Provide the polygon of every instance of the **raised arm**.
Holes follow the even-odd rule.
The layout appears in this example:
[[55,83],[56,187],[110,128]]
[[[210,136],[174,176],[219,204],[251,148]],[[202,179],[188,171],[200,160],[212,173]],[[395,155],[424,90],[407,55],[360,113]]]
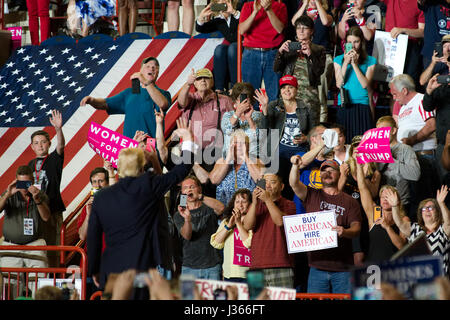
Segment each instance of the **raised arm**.
[[49,120],[52,125],[55,129],[57,138],[57,143],[56,150],[59,155],[62,155],[64,152],[65,142],[65,138],[62,129],[63,122],[62,120],[62,116],[60,112],[56,110],[52,110],[52,115]]
[[291,156],[291,161],[292,165],[289,177],[289,183],[295,194],[303,201],[306,199],[307,193],[307,188],[300,180],[300,170],[302,163],[302,159],[300,156],[296,155],[292,157]]
[[402,233],[407,237],[409,237],[411,233],[411,222],[406,220],[407,219],[403,219],[404,214],[400,211],[400,200],[396,194],[391,190],[390,189],[386,189],[385,193],[387,197],[387,199],[391,205],[392,207],[392,213],[394,221],[397,226]]
[[369,229],[372,228],[373,224],[374,224],[373,217],[373,211],[374,207],[373,203],[373,199],[365,180],[363,171],[363,167],[358,162],[357,165],[357,181],[361,199],[361,203],[368,220]]
[[255,188],[252,195],[253,200],[246,215],[244,216],[243,221],[243,225],[244,229],[248,231],[254,228],[256,224],[256,208],[258,200],[256,196],[257,190],[256,192],[256,188]]
[[446,185],[442,185],[440,190],[437,190],[437,194],[436,199],[441,210],[443,219],[443,227],[444,231],[449,238],[450,236],[450,212],[448,208],[445,203],[445,200],[448,194],[448,188]]
[[185,84],[182,87],[179,92],[177,100],[179,109],[184,109],[189,103],[190,99],[189,96],[189,92],[191,87],[194,83],[195,79],[195,73],[194,69],[192,69]]

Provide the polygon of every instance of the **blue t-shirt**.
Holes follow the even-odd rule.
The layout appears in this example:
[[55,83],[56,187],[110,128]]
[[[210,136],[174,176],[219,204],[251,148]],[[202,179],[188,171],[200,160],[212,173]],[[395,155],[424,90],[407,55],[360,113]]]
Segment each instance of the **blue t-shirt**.
[[[362,104],[369,105],[368,91],[362,87],[353,68],[350,63],[347,66],[347,70],[345,76],[345,81],[344,88],[347,89],[348,94],[351,104]],[[360,64],[359,67],[362,73],[366,74],[368,67],[376,64],[377,62],[375,57],[371,56],[367,56],[367,57],[363,64]],[[342,67],[344,55],[340,55],[335,57],[334,61]],[[338,104],[341,104],[340,94],[338,97]]]
[[[323,161],[318,160],[314,159],[309,165],[301,170],[300,177],[300,181],[305,185],[317,189],[322,189],[322,184],[320,176],[320,167]],[[298,214],[307,212],[304,207],[301,200],[295,194],[293,200],[296,206],[296,213]],[[300,152],[296,155],[302,156],[307,152]]]
[[[443,36],[450,34],[450,9],[445,5],[426,5],[424,6],[418,5],[420,10],[424,11],[425,24],[424,33],[424,37],[422,50],[422,54],[424,58],[430,60],[432,56],[435,42],[440,42]],[[425,69],[427,66],[424,66]]]
[[[106,102],[108,106],[108,114],[125,114],[123,134],[129,138],[133,138],[137,130],[143,131],[153,137],[156,135],[156,121],[154,113],[154,110],[160,111],[159,107],[154,102],[146,89],[141,87],[140,94],[133,94],[131,88],[128,88],[114,96],[106,99]],[[170,106],[171,103],[171,95],[169,92],[156,87],[166,98]]]

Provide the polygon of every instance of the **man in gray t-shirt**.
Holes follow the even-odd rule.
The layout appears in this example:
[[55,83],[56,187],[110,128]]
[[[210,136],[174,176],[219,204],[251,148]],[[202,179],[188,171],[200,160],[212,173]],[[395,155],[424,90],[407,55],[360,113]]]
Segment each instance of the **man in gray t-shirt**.
[[196,278],[201,279],[221,280],[221,271],[222,259],[220,251],[214,248],[210,244],[211,235],[215,233],[218,227],[218,216],[219,212],[210,207],[203,202],[203,196],[201,193],[201,184],[195,177],[191,176],[185,179],[181,185],[181,194],[187,196],[186,207],[178,206],[178,210],[174,215],[174,222],[183,239],[183,251],[182,274],[193,274]]
[[[20,166],[16,172],[16,179],[9,184],[6,191],[0,196],[0,211],[5,210],[3,229],[4,241],[0,244],[5,246],[14,245],[45,246],[46,242],[42,237],[42,226],[44,221],[48,221],[50,217],[49,201],[46,194],[33,185],[33,172],[31,168],[27,166]],[[12,251],[8,250],[1,253],[0,258],[0,267],[20,268],[25,267],[31,268],[36,267],[44,268],[48,267],[47,257],[45,251],[37,251],[33,250],[25,251]]]

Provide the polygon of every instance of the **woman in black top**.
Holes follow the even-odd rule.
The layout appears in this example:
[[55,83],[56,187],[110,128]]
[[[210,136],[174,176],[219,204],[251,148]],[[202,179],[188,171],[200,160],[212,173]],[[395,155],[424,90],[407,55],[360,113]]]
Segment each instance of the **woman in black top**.
[[[386,193],[387,189],[393,192],[399,197],[397,190],[394,187],[387,185],[382,186],[379,192],[381,212],[381,218],[374,217],[374,214],[378,206],[374,202],[371,194],[365,180],[362,165],[357,163],[357,175],[358,185],[360,193],[362,206],[367,217],[369,228],[369,250],[365,262],[378,262],[390,259],[393,254],[395,253],[405,245],[407,241],[404,235],[400,233],[394,222],[392,212],[392,205],[388,200]],[[406,216],[404,219],[408,219]]]
[[[222,92],[227,91],[228,86],[227,79],[230,83],[229,90],[237,81],[237,32],[239,21],[240,13],[236,8],[237,0],[212,0],[201,12],[196,21],[195,28],[198,33],[210,33],[218,31],[223,35],[226,41],[215,48],[214,55],[213,68],[214,80],[216,91]],[[226,4],[226,11],[212,11],[211,8],[217,4]]]

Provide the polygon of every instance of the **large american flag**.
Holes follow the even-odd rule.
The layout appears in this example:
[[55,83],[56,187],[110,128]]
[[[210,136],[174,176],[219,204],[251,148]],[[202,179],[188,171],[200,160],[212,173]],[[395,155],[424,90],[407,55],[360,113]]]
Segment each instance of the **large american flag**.
[[[87,135],[90,122],[94,121],[115,131],[122,132],[124,115],[108,116],[106,112],[97,110],[89,106],[79,107],[80,101],[84,96],[109,97],[131,86],[130,75],[140,70],[141,62],[145,57],[156,56],[160,64],[160,71],[157,85],[161,88],[169,91],[175,101],[179,90],[186,81],[191,70],[206,67],[212,68],[214,48],[225,40],[217,35],[179,38],[181,33],[167,33],[152,39],[138,34],[133,34],[114,40],[108,37],[92,37],[85,38],[76,43],[67,40],[51,39],[38,46],[25,46],[16,50],[0,71],[0,190],[5,190],[8,184],[14,180],[17,167],[27,163],[36,156],[30,147],[30,136],[35,130],[43,129],[50,133],[51,141],[50,153],[54,150],[56,143],[55,131],[49,121],[49,115],[52,109],[58,109],[62,114],[64,124],[63,131],[66,142],[63,175],[61,185],[62,198],[67,208],[65,215],[71,213],[90,190],[89,174],[92,169],[103,164],[102,159],[87,145]],[[166,114],[166,133],[173,129],[175,120],[180,114],[174,102]]]

